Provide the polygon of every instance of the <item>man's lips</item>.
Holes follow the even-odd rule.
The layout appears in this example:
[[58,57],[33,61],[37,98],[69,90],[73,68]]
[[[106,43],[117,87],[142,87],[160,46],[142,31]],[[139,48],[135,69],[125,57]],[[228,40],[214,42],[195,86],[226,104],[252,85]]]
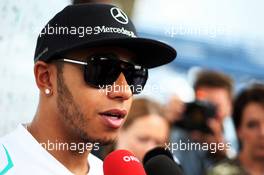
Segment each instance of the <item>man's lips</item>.
[[121,127],[122,123],[124,119],[127,114],[127,111],[122,109],[112,109],[102,112],[100,112],[99,115],[103,117],[102,118],[105,124],[109,127],[117,129],[117,128]]

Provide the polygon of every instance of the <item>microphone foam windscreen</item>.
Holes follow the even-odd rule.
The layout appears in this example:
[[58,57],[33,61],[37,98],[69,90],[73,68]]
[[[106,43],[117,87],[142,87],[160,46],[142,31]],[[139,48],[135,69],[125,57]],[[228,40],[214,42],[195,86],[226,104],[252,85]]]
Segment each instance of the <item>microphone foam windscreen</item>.
[[184,174],[178,164],[170,158],[168,156],[164,155],[158,155],[154,157],[153,157],[147,161],[144,165],[145,170],[147,174],[148,175],[182,175]]
[[142,165],[138,159],[130,152],[126,150],[118,150],[109,154],[104,160],[103,166],[104,174],[105,175],[146,175],[146,174]]
[[157,156],[158,155],[165,155],[169,157],[169,158],[173,160],[173,156],[170,151],[166,149],[163,147],[157,147],[153,149],[152,149],[146,153],[143,159],[143,164],[144,164],[150,159],[153,157]]

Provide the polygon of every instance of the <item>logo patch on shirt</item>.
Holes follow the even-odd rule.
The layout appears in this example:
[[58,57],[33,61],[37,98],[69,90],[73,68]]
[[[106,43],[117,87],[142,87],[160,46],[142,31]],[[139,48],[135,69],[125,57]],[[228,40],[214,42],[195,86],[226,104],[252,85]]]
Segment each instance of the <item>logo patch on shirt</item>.
[[2,170],[0,170],[0,175],[3,175],[7,173],[13,166],[13,162],[10,155],[8,151],[5,147],[6,146],[2,145],[5,151],[6,157],[6,158],[8,162],[4,169]]

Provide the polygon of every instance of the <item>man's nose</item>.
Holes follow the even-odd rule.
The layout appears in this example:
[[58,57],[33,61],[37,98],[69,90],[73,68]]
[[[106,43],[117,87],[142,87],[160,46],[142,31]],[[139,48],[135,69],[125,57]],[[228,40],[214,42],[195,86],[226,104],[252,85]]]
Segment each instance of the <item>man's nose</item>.
[[129,86],[123,73],[121,71],[121,73],[118,78],[113,84],[111,87],[111,88],[108,92],[108,94],[107,94],[109,98],[114,99],[123,100],[127,100],[132,96],[132,92]]

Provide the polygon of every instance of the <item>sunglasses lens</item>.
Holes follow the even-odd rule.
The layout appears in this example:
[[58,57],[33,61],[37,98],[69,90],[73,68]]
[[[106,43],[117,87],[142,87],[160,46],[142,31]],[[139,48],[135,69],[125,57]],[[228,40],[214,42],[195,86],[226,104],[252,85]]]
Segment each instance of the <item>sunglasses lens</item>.
[[125,72],[125,76],[128,83],[133,94],[137,94],[141,93],[144,88],[145,85],[148,78],[148,70],[146,69],[141,69],[139,70],[126,70]]
[[113,59],[99,56],[94,59],[93,60],[88,62],[84,69],[84,75],[86,83],[92,86],[102,89],[106,88],[110,85],[112,85],[116,81],[122,71],[124,73],[125,77],[130,89],[131,90],[133,94],[137,94],[141,93],[146,83],[148,76],[148,70],[144,68],[138,69],[136,69],[133,65],[126,63],[122,63],[117,59]]
[[109,59],[105,59],[107,60],[95,60],[91,62],[89,62],[87,66],[85,66],[84,74],[85,80],[88,84],[94,86],[98,88],[106,88],[106,86],[111,85],[113,84],[116,79],[117,79],[121,72],[117,62]]

